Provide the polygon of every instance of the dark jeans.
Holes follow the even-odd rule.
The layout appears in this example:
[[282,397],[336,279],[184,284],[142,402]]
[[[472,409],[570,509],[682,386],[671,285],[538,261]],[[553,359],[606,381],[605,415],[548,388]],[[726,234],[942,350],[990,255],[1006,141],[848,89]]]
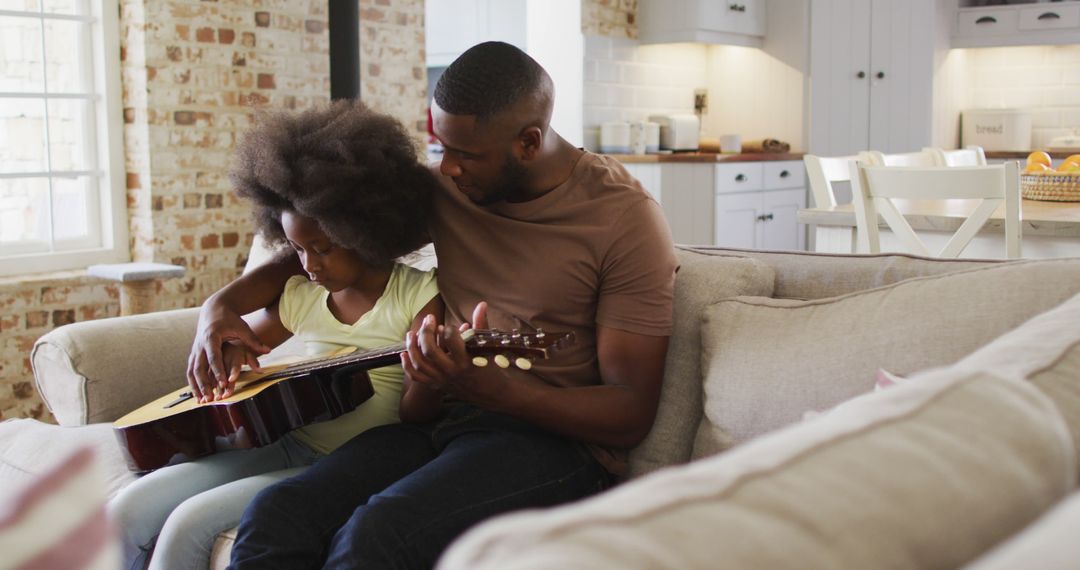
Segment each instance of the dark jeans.
[[239,569],[356,568],[432,568],[444,549],[469,527],[494,515],[523,508],[553,506],[596,493],[611,485],[611,477],[582,445],[505,416],[458,404],[442,420],[428,425],[400,424],[378,427],[359,435],[296,477],[284,480],[260,492],[246,510],[241,521],[230,567]]

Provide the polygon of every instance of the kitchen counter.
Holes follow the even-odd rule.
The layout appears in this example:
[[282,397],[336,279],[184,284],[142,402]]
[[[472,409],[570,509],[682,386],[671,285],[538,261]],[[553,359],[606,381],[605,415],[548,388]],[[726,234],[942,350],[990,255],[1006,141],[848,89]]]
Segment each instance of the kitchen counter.
[[[1022,204],[1022,257],[1049,257],[1080,256],[1080,202],[1055,202],[1023,199]],[[946,236],[956,231],[975,206],[971,201],[958,200],[936,201],[908,200],[895,200],[897,207],[919,235],[932,234]],[[852,252],[856,223],[852,204],[843,204],[831,207],[800,209],[797,215],[798,222],[815,226],[816,243],[815,251],[839,252]],[[985,247],[969,247],[964,256],[1003,257],[1004,249],[1000,238],[994,236],[1004,232],[1003,206],[982,227],[976,240],[986,237]],[[883,236],[888,228],[881,222]]]
[[802,160],[803,153],[745,153],[733,154],[689,152],[687,153],[657,154],[636,155],[632,154],[612,154],[608,155],[623,163],[703,163],[781,161]]

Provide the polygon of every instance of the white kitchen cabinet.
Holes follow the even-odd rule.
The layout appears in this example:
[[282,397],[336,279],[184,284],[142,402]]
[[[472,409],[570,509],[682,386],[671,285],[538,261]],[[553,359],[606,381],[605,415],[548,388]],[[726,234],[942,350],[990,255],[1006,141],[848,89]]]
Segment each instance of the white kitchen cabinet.
[[723,164],[715,166],[714,238],[713,242],[716,246],[784,250],[805,250],[805,228],[799,225],[796,218],[798,210],[806,207],[805,175],[801,161],[780,161],[776,162],[754,162]]
[[503,41],[514,45],[524,50],[527,35],[526,26],[527,0],[426,0],[425,5],[425,46],[428,67],[446,67],[470,46],[486,41]]
[[661,198],[661,165],[658,163],[625,163],[623,165],[630,175],[637,179],[648,192],[659,202]]
[[952,32],[952,48],[1038,45],[1074,44],[1080,41],[1080,2],[1063,2],[1005,6],[962,8],[958,9]]
[[639,38],[642,43],[661,43],[694,42],[762,47],[766,29],[766,0],[638,0],[638,13]]
[[947,48],[938,41],[937,23],[953,12],[934,0],[815,0],[811,3],[810,60],[810,152],[822,156],[841,156],[871,149],[886,152],[905,152],[931,145],[935,54]]
[[670,162],[660,163],[631,163],[623,165],[660,204],[671,229],[673,240],[678,244],[795,250],[805,249],[805,229],[796,222],[797,211],[806,205],[805,175],[802,161],[788,161],[707,163]]
[[693,245],[709,245],[713,241],[713,163],[629,163],[623,165],[659,203],[665,215],[675,243]]

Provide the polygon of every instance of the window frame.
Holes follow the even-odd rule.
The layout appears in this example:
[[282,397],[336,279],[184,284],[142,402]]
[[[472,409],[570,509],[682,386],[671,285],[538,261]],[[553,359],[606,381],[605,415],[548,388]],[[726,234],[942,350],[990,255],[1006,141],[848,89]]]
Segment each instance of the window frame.
[[[54,239],[52,192],[50,190],[49,251],[17,252],[18,245],[14,244],[8,248],[16,253],[0,253],[0,277],[7,277],[86,268],[91,264],[125,262],[130,260],[130,253],[123,137],[123,111],[119,31],[119,0],[84,0],[87,11],[84,15],[45,14],[41,12],[0,10],[0,15],[40,18],[43,23],[49,20],[77,21],[86,24],[89,35],[90,52],[79,63],[90,66],[87,72],[92,87],[86,95],[42,92],[39,97],[47,106],[50,101],[63,100],[87,101],[93,107],[82,134],[91,160],[84,169],[69,174],[89,176],[87,208],[97,210],[98,228],[91,227],[87,239],[64,242]],[[4,97],[20,97],[33,100],[36,94],[8,93]],[[42,175],[48,178],[60,178],[50,165]],[[30,172],[0,174],[4,178],[27,177]]]

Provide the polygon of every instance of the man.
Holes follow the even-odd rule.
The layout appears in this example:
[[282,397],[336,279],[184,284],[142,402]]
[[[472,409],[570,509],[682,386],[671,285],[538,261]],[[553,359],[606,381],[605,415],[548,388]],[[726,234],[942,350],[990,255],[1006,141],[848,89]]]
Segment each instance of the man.
[[[264,490],[245,511],[231,562],[235,568],[360,567],[431,567],[448,544],[475,523],[506,511],[564,503],[604,490],[624,469],[627,450],[645,438],[655,416],[670,331],[675,262],[670,235],[658,205],[616,161],[574,148],[549,127],[554,91],[550,77],[533,59],[507,43],[488,42],[469,49],[447,69],[437,85],[432,110],[434,131],[446,149],[439,169],[446,187],[436,195],[431,230],[439,263],[438,283],[446,304],[445,329],[428,320],[417,334],[409,333],[401,362],[410,378],[444,394],[444,415],[434,423],[386,425],[358,436],[302,474]],[[204,304],[188,373],[194,390],[208,391],[226,378],[218,353],[224,340],[262,350],[237,315],[271,303],[287,278],[301,270],[294,257],[264,267],[227,286]],[[492,328],[575,332],[576,343],[528,371],[472,366],[459,330]]]

